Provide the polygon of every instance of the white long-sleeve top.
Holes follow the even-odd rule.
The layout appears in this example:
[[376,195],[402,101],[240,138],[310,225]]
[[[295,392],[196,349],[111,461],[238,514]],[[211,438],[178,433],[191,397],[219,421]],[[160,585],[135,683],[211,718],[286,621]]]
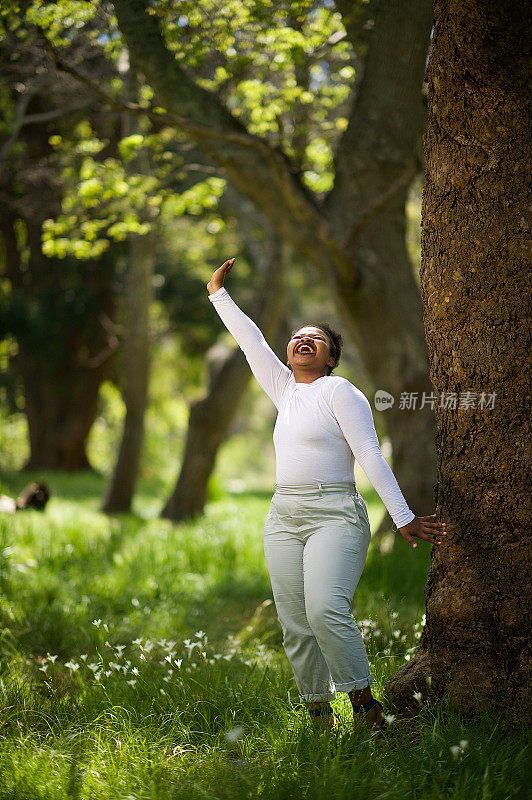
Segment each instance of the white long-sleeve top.
[[273,435],[276,459],[276,484],[293,486],[342,481],[354,482],[354,464],[356,458],[380,497],[398,528],[408,524],[415,516],[407,504],[391,469],[381,453],[370,404],[364,394],[348,380],[340,376],[323,376],[310,383],[296,382],[292,371],[282,363],[269,346],[259,328],[237,305],[223,287],[208,296],[222,321],[242,350],[258,383],[278,409]]

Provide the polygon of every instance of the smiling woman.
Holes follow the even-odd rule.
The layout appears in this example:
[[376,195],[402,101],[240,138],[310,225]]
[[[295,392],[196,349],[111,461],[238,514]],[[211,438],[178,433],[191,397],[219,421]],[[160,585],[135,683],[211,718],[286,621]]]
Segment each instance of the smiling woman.
[[[332,371],[339,363],[343,342],[341,334],[335,331],[326,323],[321,322],[316,326],[309,323],[293,330],[287,348],[287,365],[293,370],[297,382],[310,382],[322,374],[330,375]],[[305,354],[306,358],[298,359]],[[312,370],[307,369],[310,363]]]
[[356,458],[383,501],[398,529],[413,545],[413,535],[435,544],[444,527],[428,518],[417,518],[408,506],[391,469],[381,453],[369,402],[360,390],[344,378],[330,374],[339,361],[342,338],[326,324],[306,324],[293,331],[287,346],[287,367],[278,359],[253,321],[236,304],[222,284],[233,263],[232,258],[215,271],[207,286],[210,301],[243,351],[257,381],[278,409],[273,435],[276,458],[276,486],[264,527],[264,550],[277,611],[283,631],[283,643],[303,702],[308,703],[310,716],[316,724],[330,725],[333,716],[330,701],[341,690],[349,693],[356,722],[366,715],[377,728],[383,723],[381,704],[371,694],[372,678],[362,636],[351,614],[351,602],[363,569],[371,537],[367,508],[354,483],[354,462]]

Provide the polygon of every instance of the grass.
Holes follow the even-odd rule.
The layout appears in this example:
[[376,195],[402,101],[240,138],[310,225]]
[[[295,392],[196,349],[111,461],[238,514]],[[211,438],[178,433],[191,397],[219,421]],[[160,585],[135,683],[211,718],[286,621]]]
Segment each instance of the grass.
[[[334,704],[346,723],[331,740],[311,730],[283,651],[262,550],[262,528],[270,496],[268,492],[219,493],[196,523],[173,525],[156,517],[157,500],[147,484],[141,484],[136,509],[149,512],[110,518],[98,512],[105,482],[96,474],[47,477],[54,493],[46,511],[0,517],[0,800],[104,799],[286,798],[468,798],[518,798],[526,796],[527,755],[525,723],[510,733],[493,714],[469,721],[439,702],[424,703],[417,718],[408,722],[391,721],[384,736],[372,742],[363,730],[353,730],[345,693]],[[430,556],[429,548],[413,551],[400,544],[387,554],[373,544],[355,598],[354,615],[365,637],[374,679],[373,693],[382,699],[385,680],[414,653],[423,622],[423,589]],[[3,489],[16,494],[32,476],[3,475]],[[372,522],[380,508],[368,501]]]

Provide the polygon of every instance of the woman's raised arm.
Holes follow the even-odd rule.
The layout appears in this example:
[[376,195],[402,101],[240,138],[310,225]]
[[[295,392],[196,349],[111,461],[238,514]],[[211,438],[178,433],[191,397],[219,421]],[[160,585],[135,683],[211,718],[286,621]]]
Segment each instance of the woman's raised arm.
[[207,286],[209,298],[224,324],[242,350],[258,383],[278,409],[280,400],[288,382],[292,379],[292,373],[278,358],[268,344],[259,328],[237,305],[223,286],[225,276],[232,266],[234,258],[225,263],[215,271]]

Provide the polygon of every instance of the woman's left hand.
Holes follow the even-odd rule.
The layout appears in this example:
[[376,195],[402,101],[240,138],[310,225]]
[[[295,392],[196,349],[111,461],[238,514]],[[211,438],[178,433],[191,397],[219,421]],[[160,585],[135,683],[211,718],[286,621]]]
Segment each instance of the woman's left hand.
[[398,529],[402,536],[410,543],[413,548],[417,548],[417,543],[414,542],[413,537],[416,537],[437,545],[441,545],[440,536],[446,536],[445,523],[440,523],[435,521],[436,514],[423,517],[416,517],[407,524]]

